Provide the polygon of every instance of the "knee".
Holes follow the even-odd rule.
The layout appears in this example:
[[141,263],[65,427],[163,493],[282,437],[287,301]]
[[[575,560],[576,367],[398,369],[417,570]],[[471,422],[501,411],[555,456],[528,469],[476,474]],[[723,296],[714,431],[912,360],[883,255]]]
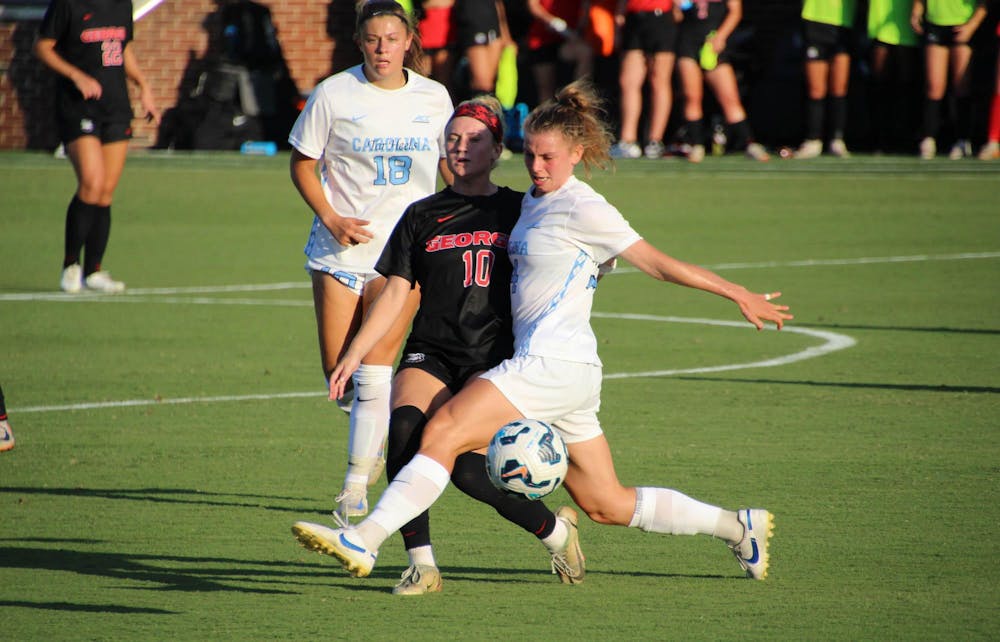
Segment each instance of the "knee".
[[577,504],[587,515],[594,522],[605,525],[629,525],[635,509],[635,497],[625,488],[620,486],[610,492],[603,492],[598,495],[584,498],[574,496],[574,500]]

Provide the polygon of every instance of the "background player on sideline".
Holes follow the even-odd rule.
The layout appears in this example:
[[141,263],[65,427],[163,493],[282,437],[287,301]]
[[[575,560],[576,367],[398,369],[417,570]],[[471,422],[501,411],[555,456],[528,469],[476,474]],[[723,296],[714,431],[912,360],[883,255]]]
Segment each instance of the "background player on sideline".
[[[66,212],[63,269],[59,287],[67,293],[78,293],[84,287],[96,291],[113,293],[125,290],[125,284],[101,269],[110,234],[112,199],[125,165],[133,115],[127,83],[130,79],[140,88],[139,99],[147,119],[159,125],[161,115],[132,49],[133,27],[131,2],[85,2],[78,0],[52,0],[43,18],[34,51],[41,62],[60,76],[57,86],[57,112],[59,135],[77,177],[77,188]],[[80,262],[84,247],[86,251],[82,268]]]
[[[316,87],[288,137],[293,149],[290,162],[291,179],[315,215],[305,251],[311,279],[322,363],[327,378],[360,325],[365,313],[386,282],[373,268],[396,222],[410,203],[435,192],[438,171],[449,184],[452,180],[444,161],[444,127],[453,110],[446,87],[412,71],[420,65],[421,49],[411,16],[393,0],[372,0],[360,6],[354,35],[365,62],[326,79]],[[381,473],[380,450],[387,434],[392,367],[420,297],[414,289],[392,329],[371,349],[354,375],[355,401],[351,409],[348,465],[343,488],[337,496],[336,514],[343,520],[367,513],[367,485]]]

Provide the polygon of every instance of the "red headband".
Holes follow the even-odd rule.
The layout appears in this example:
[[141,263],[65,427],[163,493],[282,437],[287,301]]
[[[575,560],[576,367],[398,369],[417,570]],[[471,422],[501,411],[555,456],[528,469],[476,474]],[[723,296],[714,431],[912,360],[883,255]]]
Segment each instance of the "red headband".
[[501,142],[502,137],[500,120],[494,111],[482,104],[473,102],[467,102],[459,105],[455,110],[450,120],[459,117],[468,117],[479,121],[487,127],[493,136],[496,142]]

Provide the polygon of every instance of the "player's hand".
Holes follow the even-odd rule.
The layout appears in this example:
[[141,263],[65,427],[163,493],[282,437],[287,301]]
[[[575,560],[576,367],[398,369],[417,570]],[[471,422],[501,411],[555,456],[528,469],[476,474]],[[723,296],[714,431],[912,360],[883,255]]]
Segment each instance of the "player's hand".
[[346,355],[336,366],[329,378],[329,400],[336,400],[344,396],[345,389],[353,373],[360,366],[360,360]]
[[712,47],[716,54],[721,54],[725,50],[727,43],[727,38],[717,34],[716,36],[711,39],[711,43]]
[[161,122],[162,115],[161,111],[154,101],[152,94],[149,90],[143,90],[140,94],[140,101],[147,121],[159,126]]
[[98,81],[88,74],[82,73],[73,77],[73,83],[80,92],[85,100],[95,99],[100,99],[102,94],[102,87]]
[[977,29],[969,22],[953,27],[954,38],[954,42],[960,44],[968,44],[971,40]]
[[362,243],[366,243],[370,241],[374,234],[365,228],[370,222],[363,219],[348,217],[337,217],[337,220],[333,222],[325,222],[328,229],[339,244],[346,246],[352,246]]
[[749,292],[747,297],[738,303],[743,316],[759,330],[763,329],[766,321],[773,322],[779,331],[783,326],[784,321],[794,319],[793,315],[787,313],[789,306],[772,303],[773,300],[781,296],[781,292],[774,292],[762,294]]

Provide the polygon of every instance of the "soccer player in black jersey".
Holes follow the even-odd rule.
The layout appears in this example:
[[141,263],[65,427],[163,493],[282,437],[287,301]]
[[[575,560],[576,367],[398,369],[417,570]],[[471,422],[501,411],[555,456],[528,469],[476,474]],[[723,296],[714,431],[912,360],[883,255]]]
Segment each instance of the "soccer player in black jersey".
[[[57,88],[58,133],[78,179],[77,190],[66,211],[65,248],[61,288],[68,293],[78,293],[83,287],[100,292],[121,292],[125,285],[100,268],[110,233],[112,198],[125,164],[133,114],[126,80],[132,80],[140,89],[140,102],[147,118],[159,125],[160,112],[131,47],[133,33],[132,2],[118,0],[52,0],[43,19],[34,49],[36,56],[59,76]],[[84,247],[86,251],[82,268],[79,259]]]
[[[417,283],[421,290],[421,303],[403,351],[402,359],[393,383],[387,470],[391,480],[419,449],[423,430],[429,416],[462,388],[466,382],[510,356],[513,351],[510,299],[511,265],[507,256],[507,238],[519,215],[523,194],[494,184],[489,177],[502,149],[503,132],[500,104],[494,97],[484,96],[459,104],[447,126],[447,162],[455,178],[453,186],[410,205],[397,225],[375,268],[388,282],[331,377],[331,390],[355,370],[363,357],[403,309],[408,292]],[[563,583],[580,583],[584,575],[584,559],[579,547],[576,512],[565,506],[554,515],[542,502],[511,497],[494,488],[486,475],[484,454],[472,452],[458,457],[451,479],[464,493],[494,507],[501,515],[542,540],[552,556],[552,567]],[[411,563],[393,593],[413,595],[441,590],[441,578],[431,549],[428,512],[423,513],[400,529]],[[292,531],[305,546],[325,552],[321,534],[333,531],[322,525],[297,522]]]

